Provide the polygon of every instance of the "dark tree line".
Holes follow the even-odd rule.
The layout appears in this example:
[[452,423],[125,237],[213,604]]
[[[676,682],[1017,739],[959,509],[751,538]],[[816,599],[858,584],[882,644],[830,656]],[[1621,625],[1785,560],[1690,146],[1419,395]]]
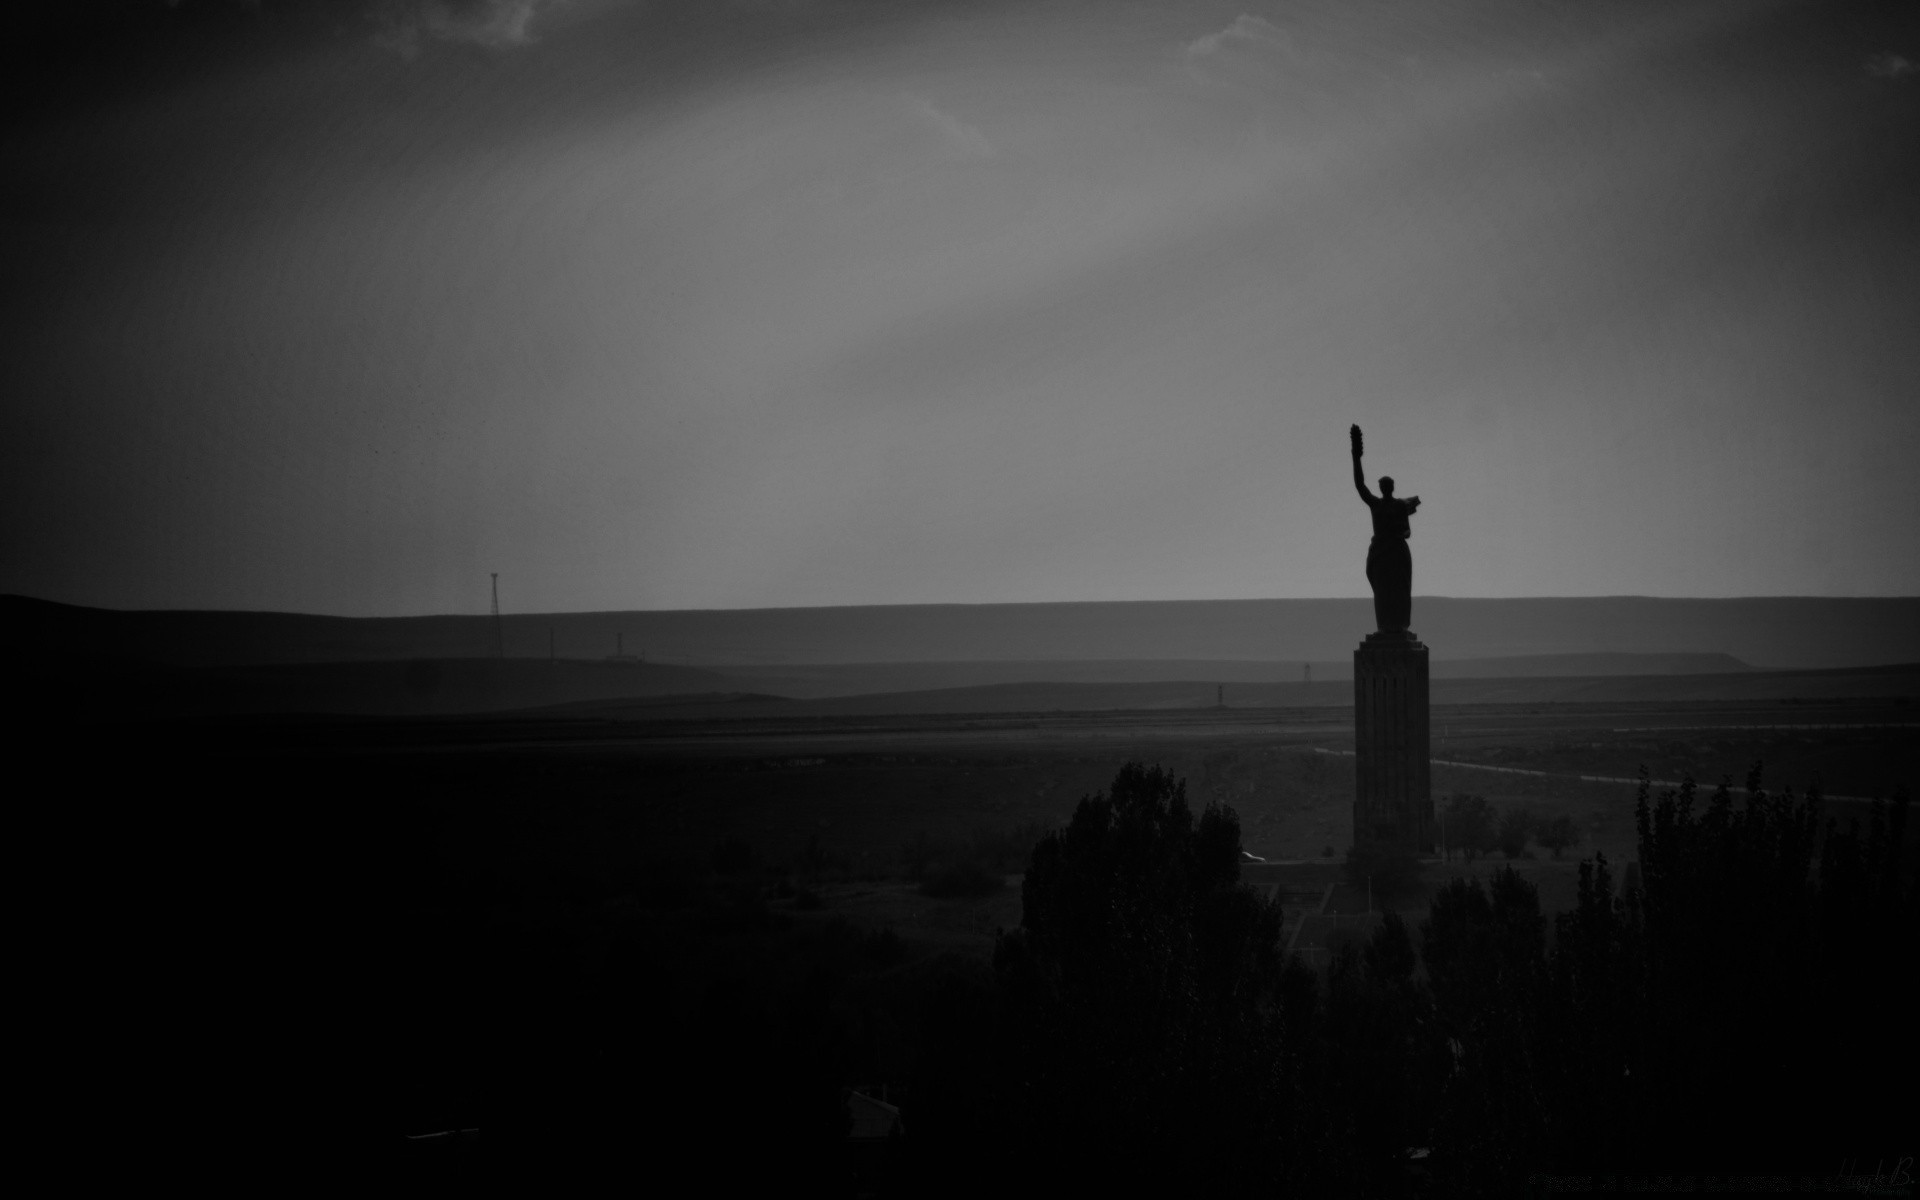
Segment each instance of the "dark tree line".
[[1579,830],[1573,819],[1565,814],[1545,819],[1523,804],[1502,810],[1481,796],[1458,792],[1442,801],[1442,825],[1447,853],[1459,852],[1468,861],[1497,849],[1510,861],[1527,855],[1528,842],[1536,842],[1558,859],[1564,850],[1581,842]]
[[1009,1179],[1329,1195],[1498,1195],[1524,1190],[1529,1175],[1833,1173],[1843,1160],[1897,1154],[1911,1071],[1904,984],[1916,923],[1914,870],[1903,852],[1906,801],[1874,807],[1866,829],[1824,824],[1819,794],[1765,791],[1756,768],[1740,801],[1724,783],[1703,801],[1693,784],[1654,797],[1643,777],[1638,805],[1640,880],[1619,889],[1603,855],[1581,864],[1577,905],[1548,924],[1535,887],[1505,867],[1486,884],[1458,879],[1441,888],[1417,930],[1390,914],[1368,942],[1337,954],[1324,980],[1279,958],[1279,909],[1238,883],[1239,829],[1233,810],[1211,805],[1195,819],[1177,779],[1130,763],[1104,795],[1084,798],[1069,827],[1040,842],[1026,879],[1024,926],[1001,939],[992,983],[949,998],[934,1020],[911,1114],[915,1189],[971,1188]]
[[[1844,828],[1825,818],[1818,796],[1723,788],[1639,796],[1639,855],[1620,887],[1603,857],[1581,864],[1577,905],[1548,922],[1533,886],[1511,870],[1442,887],[1422,917],[1385,916],[1367,942],[1342,948],[1320,974],[1282,958],[1280,909],[1240,881],[1240,830],[1231,808],[1191,809],[1179,779],[1133,763],[1032,849],[1023,885],[1023,925],[1002,935],[991,965],[960,954],[920,955],[903,939],[824,916],[792,917],[779,896],[806,884],[731,841],[706,859],[644,864],[601,880],[556,863],[480,874],[407,872],[415,915],[394,950],[399,1106],[419,1120],[483,1126],[487,1176],[552,1182],[560,1171],[695,1171],[708,1183],[847,1190],[849,1085],[890,1082],[908,1131],[863,1178],[907,1195],[1106,1188],[1205,1194],[1494,1195],[1523,1191],[1531,1174],[1820,1172],[1902,1153],[1901,1096],[1910,1089],[1908,988],[1917,902],[1902,801]],[[501,840],[526,834],[503,820]]]

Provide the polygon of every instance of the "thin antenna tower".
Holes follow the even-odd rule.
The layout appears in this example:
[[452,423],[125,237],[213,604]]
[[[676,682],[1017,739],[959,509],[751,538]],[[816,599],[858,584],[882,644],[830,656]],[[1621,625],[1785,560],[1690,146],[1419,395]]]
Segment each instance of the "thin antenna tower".
[[491,613],[494,639],[493,658],[504,658],[504,635],[498,597],[498,573],[491,573],[492,585],[492,598]]

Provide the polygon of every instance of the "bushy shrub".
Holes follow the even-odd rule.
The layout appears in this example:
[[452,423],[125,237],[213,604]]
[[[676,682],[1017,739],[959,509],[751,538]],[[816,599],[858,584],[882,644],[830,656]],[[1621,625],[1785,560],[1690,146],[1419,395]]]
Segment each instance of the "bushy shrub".
[[1537,822],[1532,810],[1524,806],[1514,806],[1501,813],[1498,826],[1497,841],[1502,854],[1509,860],[1520,858],[1525,852],[1526,846],[1536,827]]
[[759,854],[752,844],[742,837],[734,836],[725,840],[715,847],[710,856],[710,863],[716,873],[724,875],[736,874],[756,869],[760,864]]
[[1534,832],[1534,839],[1551,852],[1557,860],[1563,850],[1580,842],[1581,836],[1573,817],[1561,815],[1541,823]]
[[1469,862],[1479,855],[1491,852],[1497,845],[1497,811],[1484,797],[1465,793],[1455,793],[1444,802],[1441,821],[1444,843],[1447,848],[1460,850]]
[[655,858],[635,867],[627,877],[628,889],[642,907],[654,909],[677,909],[695,904],[708,890],[704,874],[697,861],[672,858]]
[[862,940],[861,951],[868,960],[881,967],[891,967],[905,960],[908,953],[907,943],[889,926],[881,930],[869,931]]
[[1000,890],[1004,886],[1005,876],[976,857],[965,857],[936,865],[925,874],[921,884],[921,891],[928,896],[939,898],[955,898],[984,896]]
[[1022,870],[1033,849],[1046,833],[1046,827],[1035,821],[1005,828],[977,828],[965,838],[948,838],[922,832],[902,847],[902,862],[909,878],[920,884],[923,892],[929,896],[956,897],[986,895],[1003,887],[1005,875]]
[[843,857],[830,852],[821,845],[817,835],[810,835],[807,845],[796,857],[793,864],[795,873],[802,879],[811,882],[817,882],[830,876],[844,880],[851,871],[851,864]]

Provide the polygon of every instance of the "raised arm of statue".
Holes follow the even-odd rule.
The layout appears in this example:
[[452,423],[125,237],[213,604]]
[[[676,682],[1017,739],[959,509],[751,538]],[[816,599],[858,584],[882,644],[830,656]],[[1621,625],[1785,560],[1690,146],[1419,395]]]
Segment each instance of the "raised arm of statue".
[[1416,496],[1411,496],[1406,498],[1405,503],[1407,512],[1410,515],[1416,512],[1421,502],[1420,497]]
[[1371,506],[1377,499],[1368,487],[1364,478],[1361,462],[1363,451],[1363,439],[1359,426],[1355,423],[1350,430],[1351,451],[1353,466],[1354,483],[1361,498]]

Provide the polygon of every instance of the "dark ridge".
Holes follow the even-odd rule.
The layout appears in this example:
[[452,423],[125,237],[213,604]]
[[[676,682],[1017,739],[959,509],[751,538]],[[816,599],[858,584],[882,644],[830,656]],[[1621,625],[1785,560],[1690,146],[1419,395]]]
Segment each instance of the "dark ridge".
[[[614,652],[618,636],[630,652],[679,666],[795,669],[839,664],[1174,660],[1301,664],[1345,663],[1372,622],[1370,601],[1350,599],[1108,602],[537,614],[505,615],[500,627],[510,659],[601,657]],[[1492,660],[1521,656],[1716,655],[1764,669],[1819,669],[1920,661],[1920,597],[1860,598],[1783,597],[1691,600],[1636,597],[1499,599],[1421,598],[1415,600],[1414,629],[1440,660]],[[0,614],[27,656],[65,659],[87,654],[199,667],[487,656],[494,646],[494,623],[487,615],[353,618],[270,612],[112,611],[0,596]],[[738,685],[714,690],[791,690]]]

